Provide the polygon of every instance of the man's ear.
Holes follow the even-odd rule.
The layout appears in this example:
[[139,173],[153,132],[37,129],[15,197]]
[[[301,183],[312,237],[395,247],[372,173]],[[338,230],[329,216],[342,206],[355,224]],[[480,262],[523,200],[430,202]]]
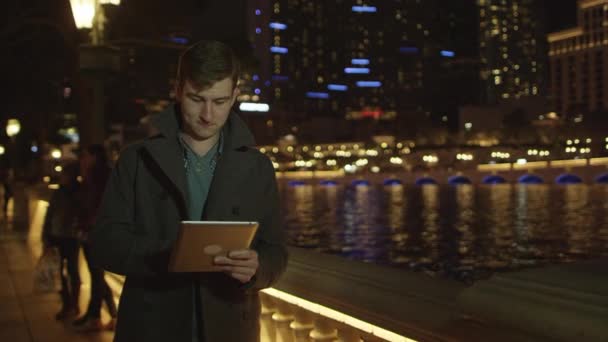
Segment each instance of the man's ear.
[[240,94],[240,90],[238,86],[233,90],[232,105],[234,105],[234,102],[235,104],[237,98]]
[[181,80],[177,80],[174,87],[175,101],[178,102],[180,101],[182,93],[183,87],[183,86],[180,81]]

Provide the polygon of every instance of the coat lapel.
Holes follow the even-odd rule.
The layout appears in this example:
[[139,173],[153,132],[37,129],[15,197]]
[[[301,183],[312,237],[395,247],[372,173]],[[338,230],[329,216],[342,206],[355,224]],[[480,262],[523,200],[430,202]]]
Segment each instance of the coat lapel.
[[209,220],[222,219],[221,214],[233,202],[237,199],[239,189],[246,186],[243,182],[247,180],[253,166],[252,156],[248,153],[235,150],[229,150],[223,153],[217,164],[204,210],[204,217]]
[[173,143],[170,138],[160,137],[149,141],[146,147],[151,156],[159,166],[162,171],[176,188],[181,196],[183,207],[188,209],[188,200],[187,183],[184,166],[183,156],[183,152],[176,139]]

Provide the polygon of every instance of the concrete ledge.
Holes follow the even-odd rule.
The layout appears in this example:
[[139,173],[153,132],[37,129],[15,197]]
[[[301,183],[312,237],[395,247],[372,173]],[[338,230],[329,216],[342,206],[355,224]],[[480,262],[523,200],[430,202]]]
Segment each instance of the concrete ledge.
[[452,340],[441,333],[447,326],[451,325],[458,315],[456,300],[460,292],[464,290],[464,285],[458,282],[431,278],[422,274],[404,271],[399,269],[354,261],[335,256],[322,254],[297,248],[290,248],[290,259],[288,269],[275,288],[337,310],[410,338],[426,341],[431,340]]
[[608,341],[608,259],[548,267],[504,274],[498,274],[488,280],[480,281],[469,287],[459,282],[433,278],[421,273],[349,260],[298,248],[290,248],[290,259],[288,269],[275,288],[320,304],[407,337],[421,341],[573,341]]
[[489,280],[477,283],[463,292],[459,299],[459,303],[463,311],[473,316],[483,318],[484,322],[501,326],[505,329],[516,329],[528,335],[544,339],[566,341],[608,341],[608,258],[598,260],[533,269],[512,273],[498,274]]

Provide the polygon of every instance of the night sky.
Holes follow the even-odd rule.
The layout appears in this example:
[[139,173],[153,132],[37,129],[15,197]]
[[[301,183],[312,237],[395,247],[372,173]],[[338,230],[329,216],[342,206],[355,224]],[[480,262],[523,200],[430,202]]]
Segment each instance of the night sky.
[[[61,71],[66,69],[65,64],[72,61],[71,56],[62,50],[61,33],[38,25],[28,24],[28,17],[44,17],[60,24],[64,30],[69,30],[72,24],[66,23],[72,19],[67,17],[70,10],[61,10],[70,5],[68,0],[47,0],[43,2],[24,2],[17,0],[7,0],[2,2],[5,10],[0,13],[0,18],[4,19],[0,25],[0,39],[3,46],[8,48],[8,52],[0,55],[0,67],[5,80],[11,85],[8,90],[2,93],[1,99],[5,109],[0,114],[0,119],[16,111],[25,112],[39,111],[37,103],[49,101],[49,88],[56,88],[63,76]],[[202,28],[193,32],[197,39],[204,38],[203,32],[212,32],[216,34],[244,36],[244,16],[239,19],[235,12],[243,12],[245,0],[230,1],[178,0],[169,7],[165,1],[152,0],[124,0],[123,9],[137,7],[136,13],[143,9],[145,20],[131,22],[143,32],[152,27],[171,27],[186,7],[190,15],[185,24],[195,23]],[[544,10],[547,33],[569,28],[576,25],[576,0],[537,0]],[[29,27],[34,27],[36,31],[25,31]],[[157,24],[154,18],[161,13]],[[456,1],[475,1],[473,0],[452,0]],[[202,15],[211,12],[215,15]],[[219,20],[227,17],[232,20]],[[243,24],[226,24],[230,22]]]
[[576,0],[541,0],[543,3],[543,8],[545,9],[546,25],[547,32],[554,32],[576,26]]

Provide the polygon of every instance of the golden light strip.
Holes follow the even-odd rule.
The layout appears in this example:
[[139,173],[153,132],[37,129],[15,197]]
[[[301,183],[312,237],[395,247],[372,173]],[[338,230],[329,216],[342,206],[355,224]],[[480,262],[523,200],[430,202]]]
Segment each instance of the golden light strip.
[[547,36],[547,39],[549,43],[576,37],[582,35],[583,31],[581,27],[577,27],[575,28],[569,29],[557,32],[551,33]]
[[267,294],[278,299],[300,307],[311,312],[348,325],[354,328],[388,341],[395,342],[415,342],[415,340],[411,339],[382,328],[363,321],[356,318],[324,306],[273,288],[269,288],[261,291]]
[[547,168],[548,166],[548,162],[546,161],[539,161],[535,162],[529,162],[522,164],[513,163],[513,169],[516,170],[529,169],[527,170],[536,169]]
[[553,167],[577,166],[586,166],[587,164],[587,159],[570,159],[568,160],[554,160],[550,162],[550,166]]
[[596,6],[604,4],[608,4],[608,0],[581,0],[579,4],[580,8],[587,8]]
[[605,157],[601,158],[591,158],[589,161],[590,165],[608,165],[608,157]]
[[510,163],[499,163],[497,164],[481,164],[476,167],[480,171],[508,171],[512,168]]

